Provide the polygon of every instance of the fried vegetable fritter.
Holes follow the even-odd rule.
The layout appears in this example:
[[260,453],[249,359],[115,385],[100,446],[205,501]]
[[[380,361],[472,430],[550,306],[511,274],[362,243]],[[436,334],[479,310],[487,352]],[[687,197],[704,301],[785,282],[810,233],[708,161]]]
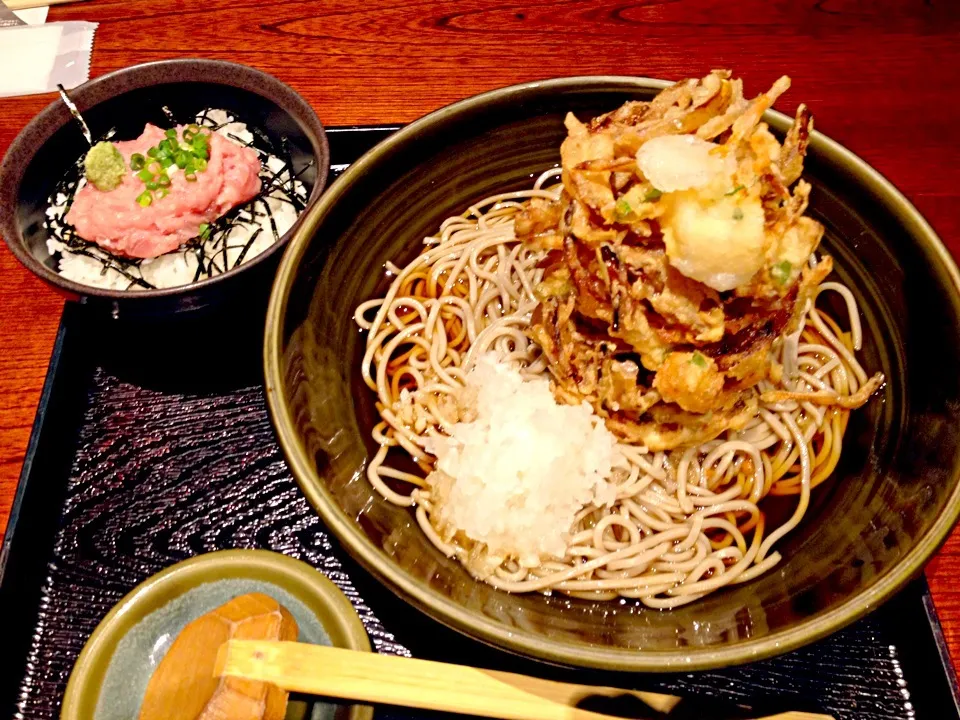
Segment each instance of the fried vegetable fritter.
[[570,114],[565,118],[568,135],[561,148],[563,190],[558,201],[534,200],[519,216],[515,228],[519,238],[533,248],[546,251],[544,279],[536,291],[540,303],[528,332],[546,354],[558,398],[565,402],[589,402],[619,436],[658,450],[702,442],[743,424],[757,411],[759,382],[775,374],[771,352],[775,340],[796,323],[812,293],[833,266],[828,256],[808,265],[823,235],[823,226],[805,215],[811,186],[800,178],[814,120],[803,104],[781,145],[762,120],[763,113],[791,86],[789,78],[781,77],[768,92],[746,101],[741,82],[723,69],[699,79],[682,80],[648,101],[634,101],[585,122]]

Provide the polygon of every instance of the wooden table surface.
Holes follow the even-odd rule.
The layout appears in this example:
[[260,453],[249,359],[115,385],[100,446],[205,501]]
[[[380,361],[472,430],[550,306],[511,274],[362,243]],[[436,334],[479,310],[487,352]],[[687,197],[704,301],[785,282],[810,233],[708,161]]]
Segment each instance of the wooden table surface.
[[[955,255],[960,256],[960,147],[952,114],[960,100],[960,6],[950,0],[793,0],[784,3],[765,0],[554,0],[483,2],[479,0],[273,0],[93,0],[52,7],[48,21],[87,20],[99,22],[90,74],[94,76],[144,61],[190,56],[227,59],[255,66],[280,78],[305,96],[327,125],[402,122],[469,95],[508,84],[562,75],[629,74],[673,79],[701,75],[715,67],[730,67],[745,80],[748,94],[758,93],[784,72],[793,78],[793,88],[777,107],[791,115],[801,99],[812,108],[818,128],[853,150],[895,183],[929,220]],[[0,260],[0,532],[6,525],[64,300],[26,271],[3,245]],[[960,535],[958,529],[926,572],[955,663],[960,658]],[[29,119],[54,98],[48,95],[0,100],[0,154]]]

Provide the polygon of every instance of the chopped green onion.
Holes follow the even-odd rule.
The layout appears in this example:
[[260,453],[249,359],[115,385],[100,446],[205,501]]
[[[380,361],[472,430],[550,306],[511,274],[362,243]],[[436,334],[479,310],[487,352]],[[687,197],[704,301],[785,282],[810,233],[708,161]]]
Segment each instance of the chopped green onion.
[[631,214],[633,210],[629,203],[625,199],[621,199],[616,203],[615,210],[616,215],[620,218],[623,218]]
[[207,223],[201,223],[198,228],[198,237],[204,240],[208,239],[210,237],[211,231],[210,225]]
[[145,191],[136,198],[136,200],[141,207],[147,207],[152,204],[152,196],[150,191]]
[[187,180],[192,182],[197,180],[196,173],[207,169],[209,157],[209,133],[205,132],[197,124],[190,124],[183,129],[184,145],[177,141],[177,129],[169,129],[164,132],[164,139],[146,152],[148,159],[138,154],[143,162],[142,166],[138,160],[134,169],[143,171],[139,177],[145,182],[154,182],[159,187],[170,187],[169,179],[166,175],[166,170],[174,165],[182,169]]
[[131,155],[130,164],[132,170],[137,171],[141,170],[144,166],[146,161],[145,156],[139,153],[135,153]]
[[737,186],[733,189],[725,194],[725,196],[731,196],[735,194],[744,189],[745,189],[745,186],[741,184]]
[[167,196],[169,192],[169,188],[161,186],[156,192],[157,199],[162,199]]
[[653,201],[658,199],[662,196],[662,192],[655,188],[653,188],[647,192],[644,198],[644,201],[647,202]]
[[789,260],[785,260],[774,265],[770,271],[771,276],[777,284],[782,286],[790,279],[792,272],[792,265]]
[[694,352],[690,362],[695,365],[701,368],[707,368],[707,362],[705,358],[702,354],[698,352]]
[[744,214],[741,208],[736,207],[733,212],[733,219],[738,221],[743,219]]
[[145,181],[145,186],[147,190],[152,191],[157,190],[159,186],[157,182],[153,180]]

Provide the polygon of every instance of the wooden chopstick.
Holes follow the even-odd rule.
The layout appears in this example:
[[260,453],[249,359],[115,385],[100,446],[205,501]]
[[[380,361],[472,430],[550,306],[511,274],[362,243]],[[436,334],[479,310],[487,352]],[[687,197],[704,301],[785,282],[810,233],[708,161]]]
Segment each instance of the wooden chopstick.
[[[221,646],[214,673],[271,683],[286,690],[348,700],[517,720],[623,720],[575,707],[576,703],[590,696],[618,697],[628,695],[637,698],[658,712],[668,714],[682,698],[663,694],[556,682],[516,674],[422,660],[292,642],[232,640]],[[833,720],[830,716],[798,712],[788,712],[756,720]]]
[[85,0],[3,0],[5,5],[12,10],[21,10],[50,5],[71,3],[72,2],[81,2]]

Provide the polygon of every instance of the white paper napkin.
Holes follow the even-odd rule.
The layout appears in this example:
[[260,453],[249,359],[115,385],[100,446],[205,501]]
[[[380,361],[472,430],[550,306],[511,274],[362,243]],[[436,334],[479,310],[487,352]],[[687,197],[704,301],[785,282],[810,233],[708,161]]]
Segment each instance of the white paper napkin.
[[49,6],[38,7],[21,10],[17,10],[13,11],[15,15],[19,17],[24,22],[29,25],[37,25],[45,23],[49,10]]
[[58,83],[70,90],[89,79],[89,69],[94,35],[98,24],[87,22],[61,22],[39,25],[30,25],[4,28],[0,29],[0,97],[42,93],[55,91]]

